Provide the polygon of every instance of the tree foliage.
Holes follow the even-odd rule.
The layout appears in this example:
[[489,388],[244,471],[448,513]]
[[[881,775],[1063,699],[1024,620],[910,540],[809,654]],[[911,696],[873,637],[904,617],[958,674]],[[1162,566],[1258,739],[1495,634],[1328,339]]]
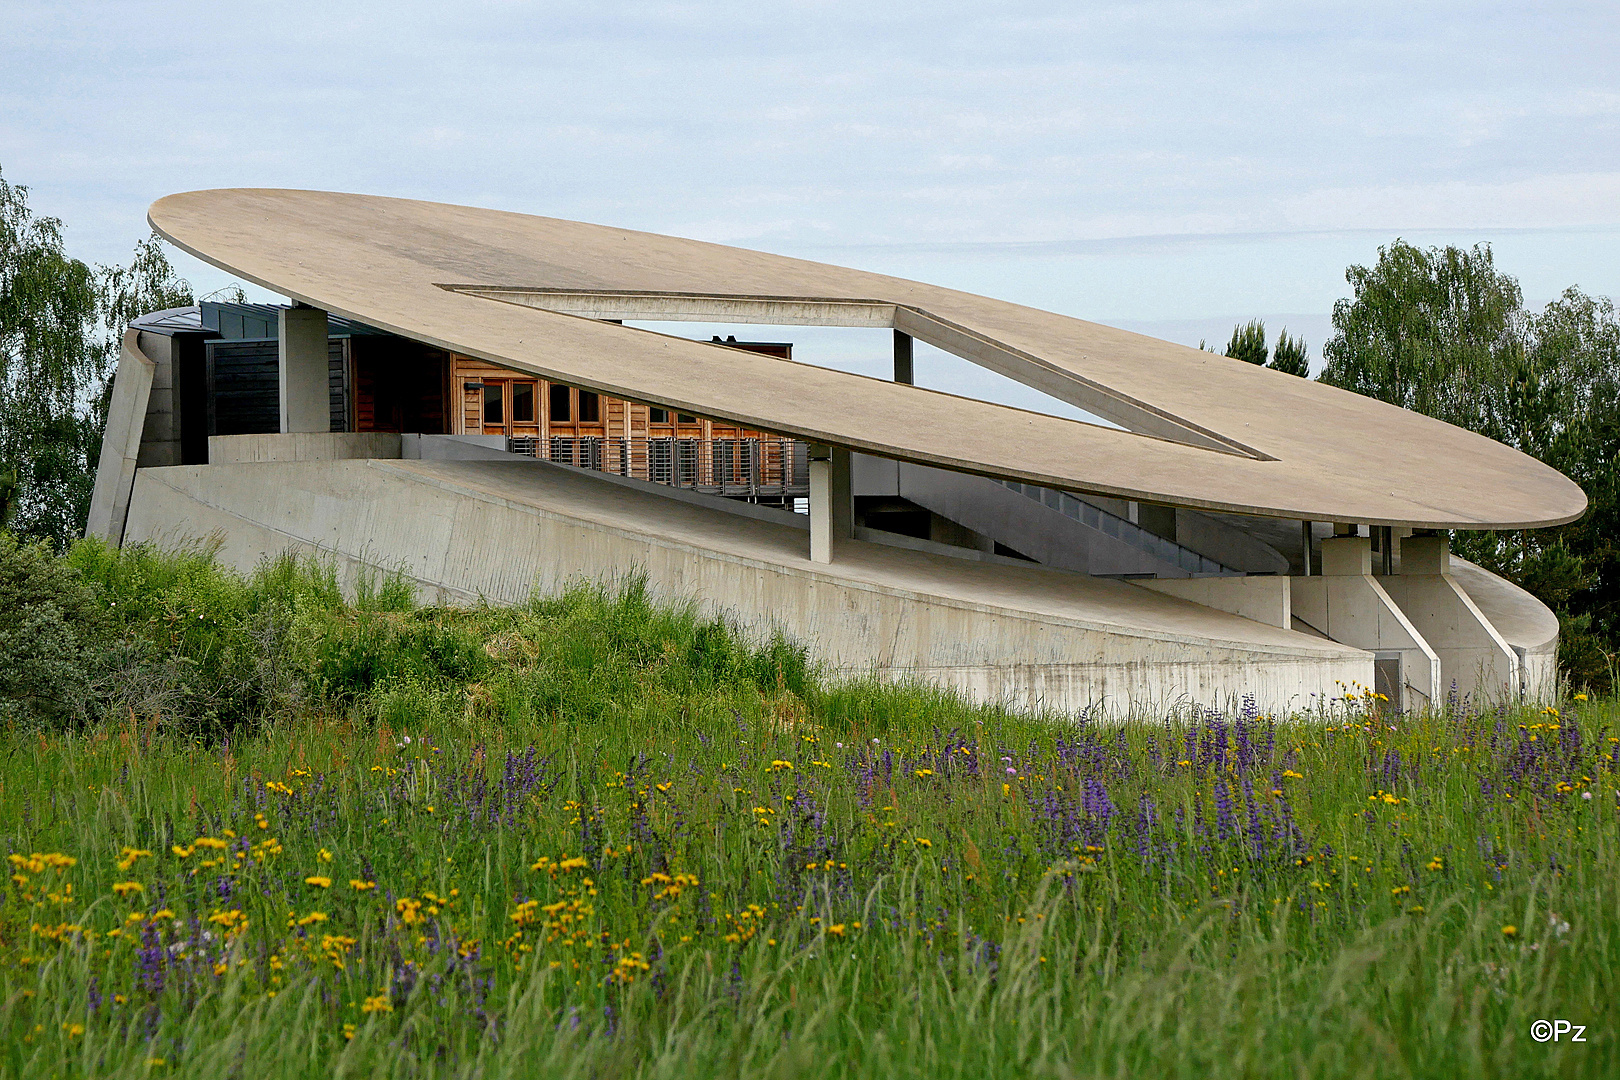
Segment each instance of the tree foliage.
[[1614,464],[1620,454],[1620,325],[1612,302],[1570,289],[1539,312],[1524,311],[1518,281],[1496,269],[1489,247],[1420,249],[1397,239],[1371,267],[1353,266],[1346,273],[1353,295],[1334,306],[1334,336],[1324,348],[1323,381],[1445,420],[1513,446],[1565,473],[1584,488],[1592,506],[1581,522],[1533,532],[1457,534],[1456,551],[1522,585],[1558,611],[1564,630],[1561,653],[1565,669],[1576,681],[1600,687],[1609,685],[1620,632],[1620,488]]
[[177,278],[155,235],[139,243],[129,267],[92,267],[65,254],[60,219],[35,214],[29,205],[27,186],[10,184],[0,173],[0,523],[20,536],[63,544],[82,533],[94,482],[110,389],[110,378],[123,328],[140,313],[192,303],[190,284]]
[[[1223,355],[1259,366],[1264,366],[1302,377],[1309,375],[1308,346],[1303,337],[1291,337],[1285,328],[1280,334],[1268,361],[1267,333],[1262,319],[1254,319],[1245,324],[1236,325]],[[1201,341],[1200,348],[1205,348]]]

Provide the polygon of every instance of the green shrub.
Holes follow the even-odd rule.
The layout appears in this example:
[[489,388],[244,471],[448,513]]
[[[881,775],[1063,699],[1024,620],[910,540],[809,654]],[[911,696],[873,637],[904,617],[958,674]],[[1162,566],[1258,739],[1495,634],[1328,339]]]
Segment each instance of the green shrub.
[[0,532],[0,611],[6,614],[0,622],[0,721],[60,725],[81,722],[94,712],[110,662],[108,653],[112,624],[94,588],[87,586],[75,569],[55,556],[45,543],[26,544]]

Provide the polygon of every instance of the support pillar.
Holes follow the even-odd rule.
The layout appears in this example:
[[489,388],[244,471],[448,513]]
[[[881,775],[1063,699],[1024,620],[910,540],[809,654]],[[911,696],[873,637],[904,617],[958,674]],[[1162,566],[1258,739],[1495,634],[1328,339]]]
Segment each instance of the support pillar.
[[[1375,671],[1387,664],[1396,670],[1385,670],[1392,706],[1407,709],[1442,700],[1441,657],[1373,574],[1371,539],[1350,534],[1321,541],[1320,576],[1292,579],[1290,615],[1333,640],[1375,653]],[[1353,527],[1340,527],[1348,534]]]
[[326,432],[330,431],[330,397],[329,392],[327,311],[296,304],[280,311],[278,360],[280,427],[281,433]]
[[1312,576],[1312,524],[1309,520],[1301,522],[1301,549],[1303,568],[1302,576],[1307,577]]
[[811,549],[810,554],[811,562],[832,563],[835,544],[853,536],[853,505],[851,493],[851,458],[848,449],[813,444],[809,450],[809,497]]
[[895,330],[893,350],[894,368],[894,382],[914,385],[913,346],[913,337],[899,330]]

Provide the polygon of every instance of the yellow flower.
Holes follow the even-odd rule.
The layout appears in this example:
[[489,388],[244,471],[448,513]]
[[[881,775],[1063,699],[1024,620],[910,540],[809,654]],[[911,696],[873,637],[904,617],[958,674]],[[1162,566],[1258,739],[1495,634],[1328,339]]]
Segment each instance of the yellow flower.
[[318,860],[324,862],[331,862],[333,858],[332,853],[323,847],[319,851],[318,856]]
[[61,1026],[63,1031],[71,1038],[83,1035],[85,1029],[82,1024],[74,1023],[63,1023]]
[[931,848],[931,842],[928,838],[920,837],[916,837],[915,842],[920,846],[927,848]]
[[126,871],[133,867],[137,860],[143,857],[152,857],[152,852],[148,850],[131,848],[126,846],[121,849],[122,856],[116,864],[118,870]]
[[846,925],[842,923],[827,926],[825,929],[827,934],[835,935],[841,938],[845,936],[846,930]]
[[376,1013],[391,1013],[393,1009],[390,999],[386,993],[381,993],[367,998],[361,1007],[362,1012],[367,1014]]
[[332,883],[332,878],[317,875],[304,878],[305,884],[325,889],[330,887]]
[[770,767],[771,771],[793,770],[793,764],[789,761],[777,759],[772,761]]
[[368,891],[376,888],[376,883],[373,881],[368,881],[356,879],[350,879],[349,884],[357,891]]
[[297,925],[302,927],[324,922],[328,920],[328,916],[320,912],[312,912],[297,921]]
[[112,887],[113,891],[122,898],[127,898],[132,895],[144,893],[144,886],[139,882],[131,881],[113,883]]
[[924,768],[924,769],[915,770],[916,777],[923,778],[933,775],[933,770]]
[[1517,928],[1513,925],[1505,925],[1500,929],[1504,937],[1511,938],[1516,937],[1517,933]]
[[1574,695],[1574,700],[1583,702],[1588,700],[1588,696],[1584,693],[1578,693]]
[[188,857],[194,852],[194,846],[189,846],[183,847],[180,845],[172,845],[171,850],[178,857],[183,859]]

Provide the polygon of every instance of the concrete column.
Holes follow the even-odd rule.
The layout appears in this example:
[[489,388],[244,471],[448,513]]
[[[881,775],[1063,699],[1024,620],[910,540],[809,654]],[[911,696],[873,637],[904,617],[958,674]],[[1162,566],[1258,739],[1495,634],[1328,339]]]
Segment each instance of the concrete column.
[[1401,550],[1401,574],[1382,579],[1388,593],[1439,654],[1445,698],[1454,683],[1459,697],[1471,698],[1476,705],[1516,699],[1528,688],[1519,653],[1506,641],[1471,598],[1450,575],[1449,539],[1444,536],[1416,536],[1404,539]]
[[893,350],[894,368],[894,382],[914,385],[913,348],[913,337],[899,330],[895,330]]
[[1310,521],[1301,521],[1301,534],[1303,571],[1302,576],[1309,577],[1312,573],[1312,530]]
[[279,383],[280,429],[282,433],[328,432],[330,428],[330,399],[329,395],[327,313],[323,310],[298,305],[281,310],[279,318]]
[[812,444],[809,454],[811,560],[820,563],[832,562],[835,544],[853,536],[853,506],[851,494],[851,458],[848,449]]
[[1400,655],[1402,678],[1399,699],[1390,704],[1406,709],[1443,700],[1440,656],[1372,573],[1371,539],[1367,537],[1341,535],[1321,542],[1321,576],[1292,578],[1290,594],[1290,615],[1335,641],[1373,652]]

